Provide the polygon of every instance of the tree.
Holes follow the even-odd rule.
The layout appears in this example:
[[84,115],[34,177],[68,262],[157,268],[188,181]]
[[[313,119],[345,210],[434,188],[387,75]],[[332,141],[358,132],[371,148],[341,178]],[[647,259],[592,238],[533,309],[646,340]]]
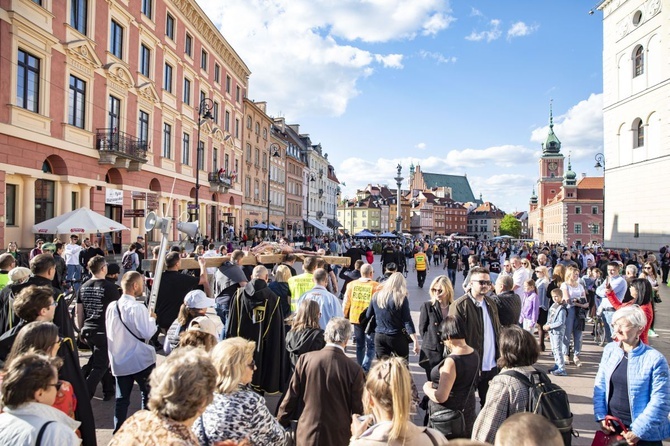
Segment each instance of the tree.
[[521,230],[521,223],[514,215],[510,214],[506,214],[502,220],[500,224],[500,235],[508,235],[514,238],[520,238]]

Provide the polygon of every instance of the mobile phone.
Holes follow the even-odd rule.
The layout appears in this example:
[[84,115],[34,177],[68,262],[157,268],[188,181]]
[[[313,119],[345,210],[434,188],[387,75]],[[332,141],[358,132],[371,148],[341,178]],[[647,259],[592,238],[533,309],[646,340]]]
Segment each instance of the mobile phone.
[[366,423],[367,422],[371,419],[372,415],[361,415],[357,417],[357,420],[362,423]]

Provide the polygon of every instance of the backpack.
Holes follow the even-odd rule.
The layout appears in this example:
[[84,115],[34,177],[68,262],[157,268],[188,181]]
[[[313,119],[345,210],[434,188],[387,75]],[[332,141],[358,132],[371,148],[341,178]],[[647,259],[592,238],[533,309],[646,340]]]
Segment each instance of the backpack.
[[565,446],[571,446],[571,436],[577,437],[579,434],[572,429],[573,415],[571,411],[567,392],[556,384],[552,383],[548,376],[542,371],[535,369],[532,373],[530,379],[522,373],[512,370],[507,370],[500,374],[511,376],[520,381],[529,388],[529,400],[526,411],[544,416],[546,418],[559,429]]
[[125,270],[129,270],[132,269],[133,264],[133,260],[132,253],[128,252],[126,252],[123,257],[122,260],[122,266]]

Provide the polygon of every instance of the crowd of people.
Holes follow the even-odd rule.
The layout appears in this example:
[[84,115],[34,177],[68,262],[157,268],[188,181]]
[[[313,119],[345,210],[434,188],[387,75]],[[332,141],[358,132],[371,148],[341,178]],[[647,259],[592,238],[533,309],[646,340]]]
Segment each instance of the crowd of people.
[[[176,245],[167,255],[154,309],[146,305],[147,286],[152,284],[150,271],[141,271],[142,241],[130,245],[119,266],[72,237],[68,245],[39,243],[25,268],[15,248],[0,256],[0,337],[1,385],[0,444],[73,444],[96,445],[95,426],[90,401],[101,387],[103,401],[114,401],[114,444],[247,445],[440,445],[455,439],[471,439],[472,444],[518,444],[518,429],[524,428],[548,445],[563,444],[561,433],[551,420],[528,412],[530,389],[515,373],[530,378],[540,372],[535,365],[548,339],[555,363],[547,372],[561,377],[582,366],[580,356],[586,323],[602,323],[604,351],[594,385],[594,416],[603,431],[611,434],[619,429],[605,417],[617,416],[628,429],[623,435],[628,444],[658,445],[670,435],[670,384],[667,359],[647,343],[654,334],[655,305],[660,304],[659,287],[667,284],[668,249],[655,254],[607,251],[601,248],[417,239],[382,243],[376,262],[370,245],[341,238],[304,240],[316,253],[304,257],[301,274],[295,269],[296,255],[288,254],[276,265],[243,265],[244,250],[209,242],[186,254]],[[406,276],[412,272],[422,290],[432,267],[439,274],[433,275],[416,327],[410,314],[410,297]],[[420,390],[408,370],[411,353],[418,356],[427,380]],[[127,416],[134,383],[139,386],[142,410]],[[265,395],[281,395],[276,414],[267,409]],[[328,255],[349,257],[349,267],[328,263]],[[78,346],[91,350],[87,365],[80,367]],[[206,258],[228,255],[219,267],[207,266]],[[183,268],[184,257],[195,257],[198,268]],[[426,411],[422,424],[412,420],[419,406]],[[349,344],[354,343],[355,359],[345,355]],[[456,289],[457,274],[463,274],[462,286]],[[167,358],[157,362],[157,352]]]

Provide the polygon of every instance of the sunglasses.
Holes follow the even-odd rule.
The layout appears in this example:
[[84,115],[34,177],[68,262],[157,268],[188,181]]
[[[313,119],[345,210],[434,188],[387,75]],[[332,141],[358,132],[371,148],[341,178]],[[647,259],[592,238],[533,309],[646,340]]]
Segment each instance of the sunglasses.
[[60,391],[61,387],[63,383],[60,381],[56,382],[58,383],[52,384],[51,384],[46,385],[50,387],[52,386],[56,388],[57,392]]
[[478,284],[481,286],[490,286],[492,285],[492,281],[488,280],[473,280],[472,282],[480,283]]
[[431,288],[430,291],[436,293],[440,293],[444,291],[443,289]]
[[650,266],[646,266],[642,269],[652,269],[652,267]]

